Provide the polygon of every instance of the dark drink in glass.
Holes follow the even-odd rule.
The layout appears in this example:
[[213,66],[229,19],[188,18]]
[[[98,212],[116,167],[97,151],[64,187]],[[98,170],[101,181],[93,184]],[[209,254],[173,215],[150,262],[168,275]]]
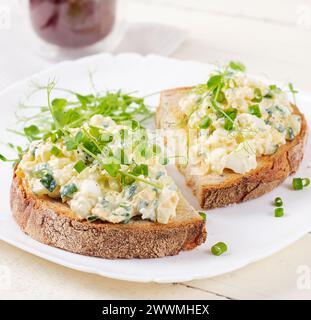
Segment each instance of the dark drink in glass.
[[40,38],[52,44],[66,48],[73,48],[89,46],[103,39],[110,34],[114,26],[116,15],[116,0],[29,0],[30,15],[32,24],[34,29]]

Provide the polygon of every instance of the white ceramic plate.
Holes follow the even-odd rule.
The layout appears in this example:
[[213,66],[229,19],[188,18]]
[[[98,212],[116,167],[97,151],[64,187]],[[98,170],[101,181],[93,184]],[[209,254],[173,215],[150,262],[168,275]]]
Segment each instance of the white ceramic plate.
[[[190,252],[183,252],[177,256],[150,260],[107,260],[73,254],[36,242],[21,232],[11,217],[9,205],[9,189],[11,177],[11,165],[0,164],[1,194],[0,239],[33,254],[65,266],[82,271],[94,273],[113,278],[141,282],[177,282],[216,276],[239,268],[270,255],[292,243],[311,230],[311,212],[310,189],[297,192],[290,190],[291,177],[284,184],[269,194],[255,200],[222,209],[212,210],[207,213],[207,222],[208,238],[205,244]],[[88,93],[90,86],[88,73],[92,72],[97,89],[115,89],[122,88],[129,92],[138,90],[141,95],[156,92],[162,89],[195,84],[206,81],[210,66],[190,61],[181,61],[155,56],[142,57],[134,54],[124,54],[117,56],[105,54],[86,58],[73,62],[65,62],[34,76],[11,87],[0,94],[1,107],[0,126],[0,141],[19,142],[18,138],[8,133],[5,129],[9,124],[14,122],[14,111],[18,102],[30,92],[30,83],[34,81],[45,85],[50,78],[56,78],[60,87],[70,88],[76,91]],[[286,215],[282,218],[274,218],[272,200],[277,196],[284,198]],[[298,104],[310,122],[311,116],[311,95],[299,94]],[[208,249],[219,240],[228,243],[229,251],[220,257],[212,256]],[[191,192],[184,184],[183,178],[171,167],[171,171],[182,191],[193,205],[198,208],[196,200],[191,196]],[[309,147],[297,176],[311,177],[311,155]],[[46,97],[44,92],[32,98],[34,103],[45,103]],[[154,96],[148,101],[156,106],[158,96]],[[0,153],[8,153],[4,147],[0,146]]]

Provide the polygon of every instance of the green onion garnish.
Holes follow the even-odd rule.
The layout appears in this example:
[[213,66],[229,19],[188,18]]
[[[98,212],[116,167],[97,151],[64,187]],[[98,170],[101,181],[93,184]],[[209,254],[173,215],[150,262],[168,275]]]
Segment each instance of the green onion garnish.
[[89,216],[85,219],[89,222],[93,222],[101,218],[97,217],[99,216],[92,215],[94,216]]
[[212,246],[211,251],[213,255],[219,256],[225,252],[227,251],[227,245],[223,242],[218,242],[218,243]]
[[254,91],[254,98],[250,101],[258,103],[262,101],[262,93],[260,89],[259,88],[255,88]]
[[310,185],[310,179],[308,178],[304,178],[303,180],[304,184],[303,187],[308,187],[306,186]]
[[306,187],[310,184],[310,179],[308,178],[294,178],[292,184],[294,190],[301,190]]
[[280,197],[276,197],[274,201],[274,205],[278,207],[281,207],[283,205],[283,201]]
[[154,154],[160,154],[161,152],[161,147],[159,145],[155,144],[152,145],[152,150]]
[[45,173],[40,180],[41,184],[50,192],[53,192],[57,186],[53,176],[49,173]]
[[260,109],[258,104],[255,104],[248,107],[248,109],[249,113],[258,117],[259,118],[263,117],[262,116]]
[[63,186],[60,191],[61,196],[62,198],[65,197],[69,197],[71,196],[78,191],[78,190],[77,186],[73,183],[71,183],[71,184]]
[[295,135],[293,130],[290,126],[288,129],[287,127],[287,132],[286,139],[290,140],[291,142],[295,137]]
[[199,128],[202,129],[206,129],[211,125],[212,121],[209,116],[205,115],[207,116],[205,116],[200,120],[199,124]]
[[160,163],[165,166],[169,164],[169,159],[167,157],[163,157],[163,158],[159,160]]
[[81,173],[86,167],[85,163],[81,160],[79,161],[74,165],[74,169],[79,173]]
[[283,217],[284,215],[284,209],[282,208],[275,208],[274,213],[275,213],[275,217]]
[[294,178],[292,184],[294,190],[302,190],[303,188],[303,182],[301,178]]
[[107,134],[109,133],[101,135],[100,140],[105,143],[109,143],[113,141],[113,135],[111,134]]
[[206,213],[201,211],[199,211],[198,214],[202,217],[205,222],[206,220]]
[[55,146],[54,145],[51,149],[51,154],[57,157],[59,157],[61,154],[62,153],[60,149]]

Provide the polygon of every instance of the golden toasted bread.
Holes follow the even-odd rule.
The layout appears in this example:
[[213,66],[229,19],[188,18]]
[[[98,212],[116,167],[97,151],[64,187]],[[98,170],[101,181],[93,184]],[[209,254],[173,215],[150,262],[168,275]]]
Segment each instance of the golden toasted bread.
[[100,221],[90,222],[77,218],[70,209],[68,205],[47,196],[38,197],[30,190],[25,179],[21,176],[14,174],[11,189],[11,207],[13,215],[17,223],[23,231],[37,241],[75,253],[111,259],[122,258],[154,258],[175,255],[182,250],[190,250],[203,243],[206,238],[205,221],[185,200],[180,194],[176,217],[167,224],[162,224],[135,218],[126,224],[116,224]]
[[[294,140],[290,141],[283,145],[273,155],[257,157],[258,167],[245,174],[239,174],[227,169],[222,175],[214,174],[208,174],[201,176],[190,174],[191,166],[186,167],[178,164],[178,168],[184,175],[187,183],[192,189],[202,208],[207,209],[226,206],[230,204],[237,203],[256,198],[272,190],[285,180],[289,175],[295,173],[299,166],[302,160],[304,152],[304,148],[307,132],[307,124],[305,118],[301,113],[296,106],[293,106],[295,114],[300,114],[302,121],[301,130],[300,134],[296,136]],[[180,109],[179,104],[180,99],[189,92],[193,88],[187,87],[165,90],[161,94],[160,103],[157,110],[156,117],[156,123],[158,128],[165,129],[177,129],[184,116]]]

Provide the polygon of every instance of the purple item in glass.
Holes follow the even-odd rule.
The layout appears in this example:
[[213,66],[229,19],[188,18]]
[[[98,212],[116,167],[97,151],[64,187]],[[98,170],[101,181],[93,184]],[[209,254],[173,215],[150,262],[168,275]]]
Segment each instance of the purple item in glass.
[[113,28],[115,22],[116,10],[116,0],[29,0],[30,15],[32,24],[37,34],[44,40],[50,43],[63,47],[73,48],[78,47],[82,47],[94,44],[109,35]]

